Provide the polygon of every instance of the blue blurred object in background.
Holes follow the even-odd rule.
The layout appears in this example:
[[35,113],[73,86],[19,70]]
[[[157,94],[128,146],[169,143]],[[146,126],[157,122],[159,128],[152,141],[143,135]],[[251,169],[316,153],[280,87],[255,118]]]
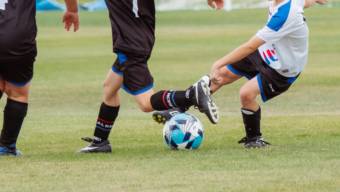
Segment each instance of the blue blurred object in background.
[[64,11],[65,9],[65,5],[62,4],[54,0],[36,0],[36,7],[37,11],[58,11],[56,10]]
[[[55,0],[36,0],[36,7],[37,11],[63,11],[66,9],[64,4],[60,3]],[[87,11],[95,11],[106,10],[107,8],[105,1],[106,0],[97,0],[90,2],[80,5],[80,8]]]
[[95,0],[95,1],[82,4],[80,7],[85,10],[88,11],[93,11],[106,10],[107,8],[105,1],[106,0]]

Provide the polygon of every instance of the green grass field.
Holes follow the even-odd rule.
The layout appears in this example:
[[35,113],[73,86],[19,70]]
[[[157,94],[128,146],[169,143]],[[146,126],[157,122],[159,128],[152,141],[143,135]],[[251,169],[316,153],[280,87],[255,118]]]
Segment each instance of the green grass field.
[[[193,191],[215,192],[219,191],[304,192],[328,191],[340,192],[340,30],[339,23],[340,9],[317,8],[305,11],[311,32],[309,64],[299,80],[287,93],[263,105],[263,133],[267,140],[273,143],[270,148],[258,150],[246,150],[236,142],[244,135],[243,126],[239,110],[238,91],[244,80],[224,88],[214,96],[219,105],[222,118],[219,124],[215,126],[211,125],[205,117],[195,111],[190,111],[199,116],[205,126],[205,141],[198,151],[171,151],[164,147],[162,136],[162,127],[151,120],[150,114],[144,114],[138,110],[131,97],[122,92],[122,107],[120,116],[110,137],[114,153],[107,155],[100,154],[86,155],[79,154],[75,152],[85,145],[79,137],[92,135],[97,113],[101,100],[102,82],[114,59],[111,49],[111,34],[106,12],[90,13],[81,13],[81,30],[77,33],[64,32],[60,21],[61,13],[46,13],[37,15],[39,26],[39,56],[37,60],[31,96],[29,114],[26,119],[18,145],[25,155],[20,158],[0,158],[0,192],[42,192],[145,191],[166,191],[170,192]],[[265,23],[267,11],[262,9],[227,12],[172,12],[158,13],[157,34],[157,41],[150,63],[150,67],[156,82],[156,89],[166,88],[183,89],[209,71],[211,64],[225,53],[231,50],[254,34]],[[5,97],[0,103],[4,106]]]

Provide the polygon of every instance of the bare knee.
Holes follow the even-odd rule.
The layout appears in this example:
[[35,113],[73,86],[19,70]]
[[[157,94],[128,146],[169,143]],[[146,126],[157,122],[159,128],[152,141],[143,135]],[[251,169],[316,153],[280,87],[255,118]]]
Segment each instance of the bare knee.
[[103,89],[105,90],[112,89],[112,82],[110,82],[110,79],[105,79],[103,83]]
[[154,109],[147,107],[149,106],[140,106],[141,111],[147,113],[154,111],[152,110]]
[[151,97],[153,94],[153,90],[151,90],[147,92],[139,95],[135,96],[135,99],[138,104],[138,105],[141,110],[141,111],[146,112],[152,112],[154,110],[151,104]]
[[119,91],[123,81],[123,78],[110,70],[107,75],[103,83],[103,93],[104,97],[103,98],[104,102],[113,106],[115,106],[119,105]]
[[120,100],[118,91],[113,91],[109,89],[104,87],[104,91],[103,98],[104,103],[105,103],[112,106],[118,106],[120,104]]
[[25,103],[29,102],[28,101],[29,94],[29,90],[30,84],[24,85],[26,86],[19,87],[14,85],[7,82],[6,82],[4,87],[3,90],[10,99]]
[[240,91],[240,100],[243,107],[245,107],[256,102],[256,95],[257,97],[256,93],[254,93],[250,91],[243,87],[242,87]]

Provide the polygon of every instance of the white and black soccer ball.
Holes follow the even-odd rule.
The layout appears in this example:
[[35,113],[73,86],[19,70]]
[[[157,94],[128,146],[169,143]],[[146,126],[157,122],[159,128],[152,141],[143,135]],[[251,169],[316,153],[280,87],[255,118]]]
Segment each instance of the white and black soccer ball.
[[163,130],[163,137],[166,145],[172,149],[198,149],[201,144],[202,144],[204,136],[203,137],[204,132],[204,128],[203,128],[202,124],[198,118],[190,114],[186,113],[179,113],[174,116],[168,121],[165,124]]

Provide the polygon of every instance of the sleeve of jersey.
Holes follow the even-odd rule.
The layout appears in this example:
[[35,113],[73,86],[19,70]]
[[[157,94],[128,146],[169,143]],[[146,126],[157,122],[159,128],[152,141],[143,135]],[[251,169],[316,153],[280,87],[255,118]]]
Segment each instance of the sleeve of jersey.
[[257,32],[256,36],[263,40],[263,41],[268,42],[273,42],[273,43],[280,40],[283,36],[281,35],[283,34],[276,31],[271,30],[271,29],[266,26],[264,27],[260,30]]
[[262,29],[257,32],[256,36],[265,41],[266,42],[270,42],[274,43],[278,41],[282,38],[287,35],[291,32],[295,30],[295,26],[294,22],[288,21],[283,21],[282,18],[272,18]]
[[256,36],[266,42],[274,42],[279,40],[280,39],[279,34],[276,33],[278,32],[273,31],[266,26],[262,28],[262,29],[257,32]]

